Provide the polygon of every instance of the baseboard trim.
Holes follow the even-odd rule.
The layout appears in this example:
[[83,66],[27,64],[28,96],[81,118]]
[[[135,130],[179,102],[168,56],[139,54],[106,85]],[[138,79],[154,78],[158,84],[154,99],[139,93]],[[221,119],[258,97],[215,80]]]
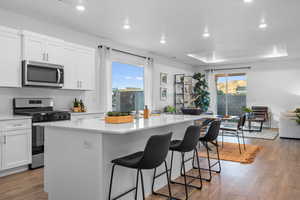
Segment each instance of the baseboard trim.
[[26,171],[29,169],[29,166],[27,165],[19,167],[17,167],[12,169],[8,169],[6,170],[0,171],[0,177],[2,177],[18,173]]

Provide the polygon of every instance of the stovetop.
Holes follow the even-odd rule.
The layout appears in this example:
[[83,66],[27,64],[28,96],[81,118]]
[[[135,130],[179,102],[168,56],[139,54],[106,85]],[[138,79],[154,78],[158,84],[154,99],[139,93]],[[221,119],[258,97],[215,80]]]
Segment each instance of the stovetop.
[[69,112],[65,111],[54,110],[54,100],[51,98],[17,98],[13,99],[13,111],[15,115],[21,115],[32,116],[32,122],[48,122],[53,121],[70,120],[71,116]]
[[32,122],[48,122],[55,121],[70,120],[71,118],[71,116],[69,112],[65,111],[18,111],[20,112],[16,111],[15,110],[15,114],[18,115],[23,115],[32,116]]

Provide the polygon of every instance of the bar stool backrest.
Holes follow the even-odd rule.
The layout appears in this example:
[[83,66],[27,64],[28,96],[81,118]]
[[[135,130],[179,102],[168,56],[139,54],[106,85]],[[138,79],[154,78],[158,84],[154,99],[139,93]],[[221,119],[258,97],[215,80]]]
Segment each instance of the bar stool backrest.
[[246,120],[246,115],[245,114],[241,116],[238,122],[238,124],[237,128],[240,130],[242,130],[245,124]]
[[143,156],[138,165],[140,169],[153,169],[161,165],[165,160],[167,156],[169,150],[172,134],[173,133],[167,133],[169,134],[157,135],[151,136],[147,142],[144,152]]
[[221,123],[221,120],[216,120],[212,122],[211,123],[206,134],[203,139],[204,140],[208,142],[211,142],[216,140],[219,134],[220,127]]
[[179,148],[183,151],[181,152],[189,152],[193,150],[194,150],[198,143],[198,141],[200,137],[200,131],[201,127],[200,126],[196,126],[192,125],[194,126],[189,126],[186,130],[184,137],[181,144]]

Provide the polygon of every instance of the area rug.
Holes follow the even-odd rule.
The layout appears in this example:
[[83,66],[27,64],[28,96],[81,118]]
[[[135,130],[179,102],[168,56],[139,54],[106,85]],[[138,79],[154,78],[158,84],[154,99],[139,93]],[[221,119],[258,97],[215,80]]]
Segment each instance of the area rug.
[[[242,152],[240,155],[239,148],[239,147],[237,143],[232,143],[224,142],[224,144],[223,149],[221,144],[219,147],[219,151],[220,159],[228,161],[239,162],[244,164],[248,164],[253,163],[258,153],[262,148],[261,146],[252,145],[250,144],[246,144],[246,150],[244,150],[244,148],[242,144],[241,145]],[[210,152],[210,157],[216,159],[217,155],[215,150],[211,151]],[[208,158],[207,157],[206,151],[202,151],[198,153],[200,157]],[[211,149],[216,149],[214,148],[213,148]]]
[[248,131],[244,131],[244,137],[247,138],[266,139],[264,140],[275,140],[278,136],[279,134],[278,129],[272,128],[265,128],[261,131],[263,132],[254,131],[250,132]]
[[[277,128],[263,128],[263,130],[261,132],[257,131],[251,131],[251,132],[244,130],[244,137],[247,138],[263,139],[268,140],[274,140],[278,137],[279,133],[279,132]],[[224,127],[236,127],[236,124],[233,124],[228,123],[224,124]],[[258,130],[258,128],[254,126],[253,125],[253,130]],[[229,135],[224,134],[227,136],[234,137],[236,136],[234,136],[229,134]],[[249,127],[245,127],[246,130]],[[221,136],[221,131],[220,134]]]

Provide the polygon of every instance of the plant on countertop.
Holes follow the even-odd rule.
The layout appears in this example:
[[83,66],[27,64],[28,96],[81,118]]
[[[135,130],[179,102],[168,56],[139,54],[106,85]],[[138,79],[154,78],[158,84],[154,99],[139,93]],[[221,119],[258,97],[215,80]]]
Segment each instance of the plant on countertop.
[[172,106],[168,105],[170,106],[166,106],[164,109],[165,112],[170,113],[175,113],[176,112],[176,108],[173,106]]
[[73,102],[73,108],[76,108],[80,106],[80,103],[77,99],[76,97],[75,100]]
[[297,109],[293,112],[297,113],[300,113],[300,108],[296,108]]
[[205,112],[207,111],[210,104],[210,99],[208,89],[208,84],[205,78],[205,74],[200,73],[196,73],[193,75],[193,79],[194,79],[197,81],[194,87],[194,94],[195,98],[194,100],[195,106]]
[[107,116],[128,116],[131,114],[128,112],[118,112],[114,111],[112,112],[107,112]]
[[247,107],[242,107],[242,111],[246,113],[252,113],[253,111],[251,108]]
[[297,113],[296,116],[297,117],[296,121],[300,126],[300,113]]

